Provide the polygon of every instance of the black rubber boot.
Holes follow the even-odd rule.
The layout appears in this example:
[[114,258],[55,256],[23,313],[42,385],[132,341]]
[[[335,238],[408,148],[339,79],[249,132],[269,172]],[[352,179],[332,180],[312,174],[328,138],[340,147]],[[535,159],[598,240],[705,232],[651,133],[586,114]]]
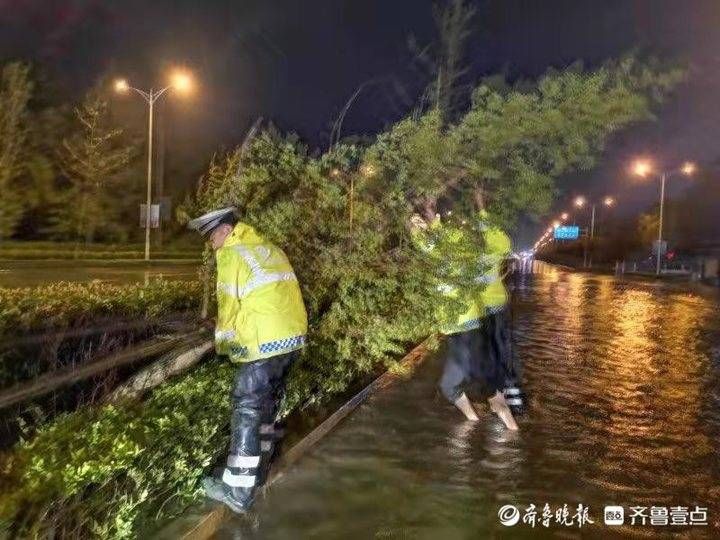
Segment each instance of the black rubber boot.
[[247,513],[252,505],[254,498],[254,488],[237,488],[229,486],[220,480],[212,477],[205,477],[202,482],[205,493],[207,497],[224,504],[230,508],[233,512],[240,514]]

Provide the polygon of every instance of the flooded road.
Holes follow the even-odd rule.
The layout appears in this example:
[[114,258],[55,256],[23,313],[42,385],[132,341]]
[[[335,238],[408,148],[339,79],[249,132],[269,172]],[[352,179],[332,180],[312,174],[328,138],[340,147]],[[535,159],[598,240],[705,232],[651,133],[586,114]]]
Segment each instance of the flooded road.
[[[524,385],[529,395],[529,413],[521,419],[519,434],[506,432],[484,406],[481,423],[471,424],[441,398],[436,388],[442,362],[429,357],[410,378],[371,398],[274,484],[256,503],[254,520],[236,518],[224,526],[218,538],[317,539],[417,538],[430,539],[557,537],[568,538],[657,537],[720,538],[720,316],[717,293],[690,293],[659,283],[633,282],[543,268],[540,274],[521,276],[516,282],[513,307],[516,348],[525,363]],[[622,527],[603,524],[605,505],[622,505],[625,516]],[[502,526],[497,513],[504,504],[517,507],[520,522],[513,526]],[[583,504],[592,523],[579,524],[578,504]],[[702,508],[707,508],[706,525],[669,525],[673,522],[703,523]],[[545,504],[550,512],[546,527],[542,521]],[[534,528],[530,522],[532,503],[537,514]],[[631,525],[631,514],[646,515],[644,526],[638,516]],[[561,516],[566,503],[569,515]]]

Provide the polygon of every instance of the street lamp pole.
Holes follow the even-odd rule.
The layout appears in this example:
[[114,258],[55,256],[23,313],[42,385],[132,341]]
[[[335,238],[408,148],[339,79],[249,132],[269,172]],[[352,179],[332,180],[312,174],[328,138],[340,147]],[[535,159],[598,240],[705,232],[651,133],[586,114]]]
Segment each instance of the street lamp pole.
[[176,70],[171,78],[172,82],[156,92],[152,87],[148,92],[143,90],[130,86],[125,79],[118,79],[115,83],[115,90],[121,93],[125,93],[132,90],[142,97],[148,106],[148,130],[147,179],[145,233],[145,261],[150,261],[150,233],[152,221],[151,218],[152,214],[151,210],[152,204],[152,171],[154,106],[155,102],[163,96],[166,92],[172,88],[185,93],[192,90],[193,83],[190,75],[183,70]]
[[[686,161],[679,169],[667,170],[660,174],[661,183],[658,235],[658,240],[656,248],[656,275],[659,276],[661,272],[662,245],[663,239],[664,203],[667,178],[674,174],[680,173],[688,177],[692,176],[696,171],[696,165],[690,161]],[[645,177],[653,173],[653,166],[651,161],[645,159],[641,159],[634,162],[632,169],[634,174],[641,177]]]
[[153,130],[154,110],[154,104],[164,93],[170,89],[174,85],[169,85],[156,92],[152,87],[149,91],[144,91],[137,88],[128,86],[124,81],[118,81],[116,88],[120,91],[131,89],[141,96],[148,105],[148,130],[147,175],[147,180],[145,234],[145,261],[150,261],[150,242],[151,218],[152,187]]
[[591,210],[591,221],[590,228],[589,241],[590,242],[586,241],[586,247],[584,255],[584,266],[591,268],[592,266],[592,255],[590,254],[588,262],[588,254],[589,250],[588,243],[592,243],[594,236],[595,221],[596,209],[596,204],[593,202]]
[[148,139],[147,176],[146,218],[145,245],[145,261],[150,261],[150,239],[151,217],[152,187],[152,154],[153,132],[153,120],[154,108],[153,91],[151,88],[150,93],[148,117]]
[[656,275],[660,276],[661,266],[661,251],[663,231],[664,205],[666,178],[666,174],[664,171],[661,176],[661,184],[660,205],[659,216],[658,241],[656,259]]

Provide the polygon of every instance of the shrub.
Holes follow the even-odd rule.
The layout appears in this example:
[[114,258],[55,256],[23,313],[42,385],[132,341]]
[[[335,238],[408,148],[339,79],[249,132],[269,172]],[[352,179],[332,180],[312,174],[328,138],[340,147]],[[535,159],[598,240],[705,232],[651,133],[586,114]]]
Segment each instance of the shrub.
[[[147,284],[117,285],[95,282],[87,284],[59,283],[34,288],[0,289],[0,388],[11,383],[36,376],[48,369],[62,366],[80,360],[85,349],[91,349],[105,336],[112,334],[112,330],[85,338],[64,337],[64,332],[100,325],[106,326],[131,320],[146,320],[150,322],[178,312],[199,312],[200,285],[198,281],[190,282],[157,280]],[[42,338],[43,334],[48,338],[24,344],[22,338],[33,337]]]

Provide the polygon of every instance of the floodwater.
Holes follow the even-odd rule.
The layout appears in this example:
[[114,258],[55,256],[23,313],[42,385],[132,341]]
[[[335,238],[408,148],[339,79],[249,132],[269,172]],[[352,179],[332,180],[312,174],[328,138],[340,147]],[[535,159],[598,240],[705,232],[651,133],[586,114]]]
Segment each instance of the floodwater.
[[[716,292],[690,293],[662,283],[626,281],[541,267],[537,274],[520,276],[515,285],[513,309],[516,347],[525,364],[524,385],[530,397],[528,414],[520,420],[520,433],[509,433],[483,406],[481,423],[472,424],[441,399],[436,389],[442,361],[430,357],[416,369],[414,376],[372,397],[284,475],[257,501],[252,518],[235,518],[224,525],[217,538],[312,539],[408,538],[413,539],[518,538],[543,537],[576,538],[657,537],[720,538],[720,367],[720,310]],[[623,506],[624,525],[604,525],[605,505]],[[503,505],[515,505],[519,522],[513,526],[502,525],[497,514]],[[533,528],[527,508],[535,504],[536,522]],[[586,507],[588,521],[580,518],[579,503]],[[507,507],[505,516],[511,520],[515,512]],[[699,525],[671,525],[672,521]]]
[[112,261],[95,263],[59,260],[57,261],[0,261],[0,287],[32,287],[62,281],[80,283],[96,280],[117,284],[126,284],[160,279],[177,280],[189,280],[197,278],[198,261],[154,262],[147,266],[143,261],[117,263]]

